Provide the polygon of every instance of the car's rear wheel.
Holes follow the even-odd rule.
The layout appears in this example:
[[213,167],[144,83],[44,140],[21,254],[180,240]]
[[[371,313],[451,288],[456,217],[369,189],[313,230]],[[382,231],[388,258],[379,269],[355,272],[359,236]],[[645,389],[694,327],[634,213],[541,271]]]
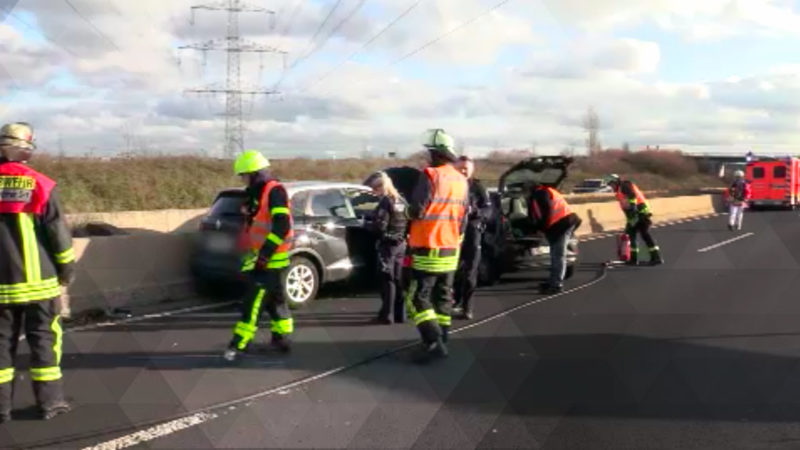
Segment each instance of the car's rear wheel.
[[316,265],[306,257],[293,257],[284,277],[284,292],[286,300],[291,308],[296,309],[304,307],[314,299],[318,293],[320,280],[319,274]]

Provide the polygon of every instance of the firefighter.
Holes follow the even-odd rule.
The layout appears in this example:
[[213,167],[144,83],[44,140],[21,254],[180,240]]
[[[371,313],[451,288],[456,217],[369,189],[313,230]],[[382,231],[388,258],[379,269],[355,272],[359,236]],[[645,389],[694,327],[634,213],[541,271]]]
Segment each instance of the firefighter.
[[69,411],[71,407],[64,398],[60,364],[62,357],[62,328],[57,306],[63,286],[67,286],[73,278],[75,257],[70,230],[65,221],[55,181],[26,166],[36,148],[32,127],[26,123],[11,123],[0,128],[0,423],[11,419],[15,372],[14,361],[21,331],[23,327],[31,353],[30,374],[40,418],[47,420]]
[[480,181],[473,177],[475,169],[474,160],[466,155],[459,158],[456,167],[468,180],[469,186],[469,203],[467,227],[461,249],[459,268],[457,272],[454,292],[455,296],[455,306],[454,311],[460,319],[473,320],[472,298],[478,281],[478,273],[482,251],[481,247],[483,235],[487,224],[491,217],[492,211],[490,200],[487,192]]
[[271,346],[282,353],[290,352],[290,337],[293,332],[294,324],[284,294],[284,284],[285,272],[290,263],[289,254],[293,237],[293,224],[287,192],[279,180],[273,177],[268,170],[270,163],[259,151],[249,150],[239,155],[234,163],[234,172],[247,183],[247,222],[240,237],[240,248],[244,253],[241,270],[250,286],[242,306],[241,319],[235,326],[232,339],[224,354],[225,360],[232,361],[241,353],[245,352],[255,336],[262,310],[266,309],[271,321]]
[[540,285],[540,291],[544,294],[550,295],[562,292],[567,265],[566,257],[568,244],[576,229],[580,226],[582,222],[578,215],[572,211],[563,196],[554,188],[535,183],[531,187],[531,201],[529,211],[529,216],[534,230],[543,231],[549,244],[551,261],[550,270],[550,276],[548,281]]
[[382,305],[378,315],[372,322],[383,324],[401,323],[405,322],[405,309],[402,284],[403,262],[406,252],[406,240],[408,228],[407,210],[408,206],[405,200],[395,187],[390,177],[384,172],[379,172],[369,177],[366,184],[373,189],[373,193],[381,198],[376,208],[373,219],[370,223],[370,227],[378,236],[376,244],[377,257],[380,270],[380,289],[382,301]]
[[622,180],[616,173],[606,176],[606,184],[612,188],[627,220],[625,232],[630,237],[631,255],[627,265],[639,265],[639,252],[636,234],[640,234],[648,247],[650,258],[649,265],[659,265],[664,263],[659,247],[650,233],[652,213],[644,195],[634,183],[628,180]]
[[411,256],[412,277],[409,312],[422,337],[423,345],[422,359],[448,356],[447,341],[452,319],[453,287],[454,279],[459,260],[460,247],[466,223],[466,213],[468,201],[468,184],[466,179],[453,165],[458,157],[453,150],[453,139],[441,129],[432,129],[426,133],[424,144],[430,156],[430,166],[425,168],[415,188],[409,203],[410,230],[408,243]]
[[746,205],[752,194],[750,183],[744,177],[744,172],[738,169],[734,174],[735,179],[728,190],[729,206],[729,217],[728,230],[733,231],[734,229],[741,230],[742,226],[743,216]]

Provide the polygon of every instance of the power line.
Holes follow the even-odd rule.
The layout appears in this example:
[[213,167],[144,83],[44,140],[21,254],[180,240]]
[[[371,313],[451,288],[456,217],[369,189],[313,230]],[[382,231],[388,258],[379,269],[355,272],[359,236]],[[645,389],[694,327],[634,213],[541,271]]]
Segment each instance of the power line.
[[[463,22],[451,29],[424,44],[410,52],[392,61],[392,62],[385,66],[386,68],[391,67],[417,54],[442,40],[452,34],[477,21],[498,9],[511,1],[512,0],[502,0],[469,20]],[[327,89],[324,93],[328,92]]]
[[307,57],[312,55],[318,51],[325,46],[331,37],[340,31],[342,27],[352,19],[363,6],[367,0],[360,0],[356,7],[351,10],[348,15],[339,22],[328,34],[321,44],[317,45]]
[[374,42],[386,33],[390,29],[402,20],[406,16],[412,12],[415,8],[421,4],[422,0],[417,0],[367,41],[357,50],[352,53],[344,60],[322,76],[307,86],[303,91],[308,91],[316,85],[326,79],[345,64],[353,59],[357,55],[363,51]]
[[305,4],[305,0],[297,0],[287,22],[283,29],[279,36],[286,36],[292,25],[296,17],[303,8]]
[[[367,0],[360,0],[358,4],[340,21],[331,29],[322,42],[318,44],[304,55],[294,61],[287,70],[283,73],[276,86],[280,85],[284,80],[286,76],[290,72],[324,47],[334,34],[335,34],[347,23],[354,17],[363,6]],[[330,19],[337,8],[341,4],[342,0],[339,0],[319,27],[310,41],[310,46],[312,46],[319,33]]]
[[6,13],[8,17],[12,18],[22,25],[27,29],[35,33],[40,35],[48,42],[52,45],[68,53],[72,56],[77,58],[78,54],[45,35],[43,31],[38,29],[24,20],[13,12],[13,11],[5,9],[1,10]]
[[[337,0],[336,4],[330,10],[327,15],[318,27],[309,42],[308,48],[311,47],[321,31],[341,4],[343,0]],[[287,69],[285,68],[275,85],[275,90],[282,84],[289,72],[291,72],[297,65],[299,60],[305,59],[303,55],[294,61]]]
[[416,49],[397,59],[390,63],[387,67],[390,67],[403,61],[415,55],[440,41],[459,30],[475,22],[503,6],[512,0],[503,0],[474,17],[460,24],[441,35],[424,44]]
[[85,16],[78,10],[70,0],[62,0],[80,17],[100,36],[113,46],[117,51],[121,51],[121,50],[116,43],[100,30]]
[[[333,7],[314,33],[309,43],[309,47],[311,47],[321,31],[331,18],[343,1],[344,0],[338,0]],[[296,64],[296,61],[292,65],[293,68]]]

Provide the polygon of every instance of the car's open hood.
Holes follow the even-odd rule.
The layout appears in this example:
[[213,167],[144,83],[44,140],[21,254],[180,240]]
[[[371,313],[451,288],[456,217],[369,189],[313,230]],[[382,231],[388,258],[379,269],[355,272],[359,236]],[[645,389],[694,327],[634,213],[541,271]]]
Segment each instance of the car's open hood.
[[[392,167],[383,170],[391,179],[397,189],[405,199],[410,200],[413,191],[418,182],[419,178],[423,172],[416,168],[408,166],[402,166],[400,167]],[[368,180],[364,180],[365,184]]]
[[519,162],[506,171],[500,178],[499,183],[498,190],[501,194],[508,191],[514,191],[519,190],[534,182],[557,189],[567,176],[567,169],[574,159],[570,157],[556,156],[542,156],[527,159]]

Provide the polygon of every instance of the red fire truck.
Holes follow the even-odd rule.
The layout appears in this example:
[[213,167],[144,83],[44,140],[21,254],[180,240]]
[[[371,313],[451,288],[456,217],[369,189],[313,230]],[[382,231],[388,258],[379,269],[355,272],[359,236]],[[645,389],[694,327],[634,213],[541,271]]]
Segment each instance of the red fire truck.
[[751,183],[752,195],[749,206],[780,206],[795,209],[800,201],[800,159],[794,157],[776,158],[767,158],[762,157],[748,163],[746,167],[745,177]]

